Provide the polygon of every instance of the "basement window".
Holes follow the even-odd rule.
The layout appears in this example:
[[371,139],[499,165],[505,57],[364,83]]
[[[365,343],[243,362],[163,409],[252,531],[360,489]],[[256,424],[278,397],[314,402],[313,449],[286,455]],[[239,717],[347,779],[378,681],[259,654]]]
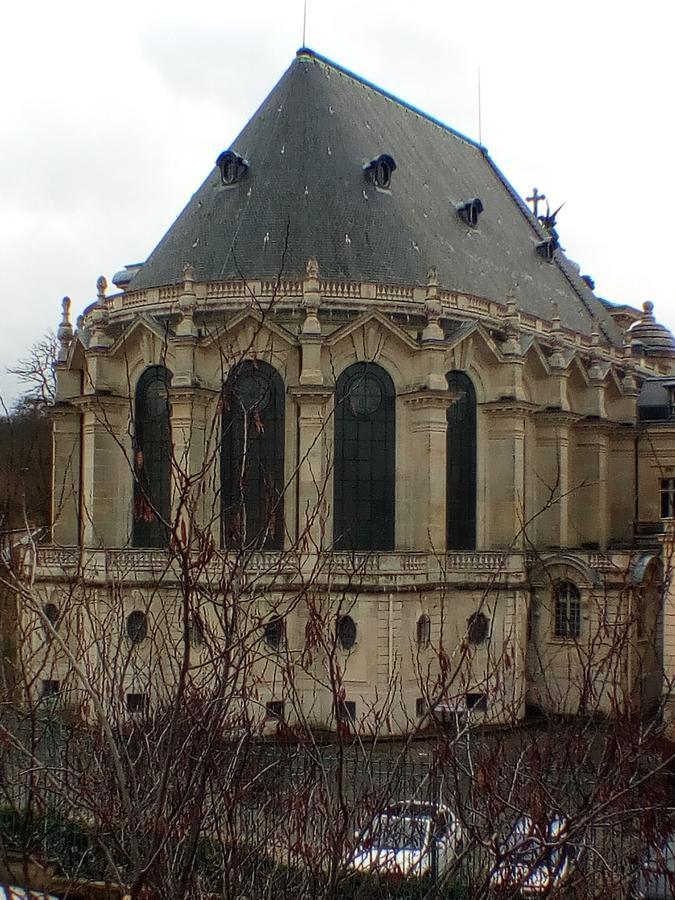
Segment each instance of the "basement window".
[[487,710],[487,694],[483,693],[467,693],[465,699],[467,711],[486,712]]
[[273,700],[266,703],[265,719],[269,721],[284,721],[284,701]]
[[336,708],[336,716],[339,723],[354,723],[356,720],[356,705],[354,701],[338,701]]
[[126,704],[127,712],[134,714],[140,714],[146,712],[148,708],[148,699],[146,693],[127,693],[126,698]]

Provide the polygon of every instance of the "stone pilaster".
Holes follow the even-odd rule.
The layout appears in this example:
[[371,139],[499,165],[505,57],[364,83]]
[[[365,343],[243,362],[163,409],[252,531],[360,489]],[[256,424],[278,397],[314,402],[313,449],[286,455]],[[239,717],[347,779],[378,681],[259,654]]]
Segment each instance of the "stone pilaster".
[[528,531],[537,538],[536,542],[538,547],[567,547],[569,536],[570,442],[570,428],[579,416],[555,410],[545,410],[535,414],[536,431],[535,478],[536,497],[534,511],[535,518]]
[[328,489],[329,464],[331,453],[332,424],[327,403],[333,395],[333,391],[319,385],[302,385],[289,390],[298,407],[297,511],[297,540],[301,548],[309,551],[328,548],[333,536],[327,532],[327,513],[329,504]]
[[442,552],[446,545],[446,456],[447,410],[455,398],[449,391],[437,391],[425,389],[404,395],[402,399],[410,408],[412,465],[410,469],[410,476],[412,480],[411,501],[408,514],[411,518],[408,530],[410,549]]
[[219,446],[220,424],[215,421],[218,392],[194,387],[175,387],[171,384],[170,393],[172,450],[172,517],[174,521],[179,512],[187,524],[193,524],[198,528],[204,528],[218,520],[218,511],[212,507],[217,503],[216,479],[220,463],[218,450]]
[[525,453],[525,420],[533,410],[533,405],[526,402],[506,399],[481,405],[487,419],[485,431],[486,446],[484,451],[488,464],[486,468],[488,480],[485,507],[488,517],[486,538],[486,545],[495,548],[520,548],[524,545]]
[[82,414],[82,480],[81,529],[84,547],[114,548],[126,545],[130,534],[133,486],[132,456],[130,434],[130,401],[124,398],[102,395],[87,395],[74,402]]
[[51,408],[50,413],[53,425],[52,436],[53,450],[52,521],[52,538],[55,544],[66,546],[78,546],[80,538],[81,414],[72,404],[61,403]]
[[597,546],[600,550],[607,547],[609,536],[608,456],[610,423],[593,419],[583,419],[575,425],[575,442],[572,472],[570,476],[570,485],[571,525],[568,544],[576,547]]

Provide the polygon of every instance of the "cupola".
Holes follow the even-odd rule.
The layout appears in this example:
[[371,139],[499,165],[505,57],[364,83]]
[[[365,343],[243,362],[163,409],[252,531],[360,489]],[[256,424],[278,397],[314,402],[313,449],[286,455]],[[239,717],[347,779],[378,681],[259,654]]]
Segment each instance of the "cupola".
[[626,334],[629,344],[633,347],[643,347],[649,354],[660,355],[675,355],[675,339],[671,331],[665,326],[657,322],[653,313],[653,304],[650,300],[643,303],[643,312],[641,317],[630,326]]

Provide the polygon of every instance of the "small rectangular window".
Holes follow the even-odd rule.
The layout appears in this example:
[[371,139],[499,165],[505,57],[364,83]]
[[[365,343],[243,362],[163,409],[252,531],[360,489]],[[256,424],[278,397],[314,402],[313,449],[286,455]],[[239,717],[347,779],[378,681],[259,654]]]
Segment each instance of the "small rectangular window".
[[145,713],[148,707],[148,699],[146,693],[128,693],[126,696],[126,705],[128,713]]
[[339,722],[352,723],[356,721],[356,704],[352,701],[339,701],[337,704],[337,718]]
[[466,706],[467,710],[471,710],[479,712],[483,712],[487,711],[487,694],[483,693],[467,693],[465,697]]
[[60,682],[57,680],[50,680],[46,679],[42,681],[41,688],[41,698],[52,698],[58,695],[60,690]]
[[675,515],[675,478],[663,478],[660,482],[661,518],[673,518]]
[[416,716],[419,718],[423,717],[428,711],[428,703],[424,697],[416,698]]
[[274,701],[270,701],[266,703],[266,709],[265,718],[269,721],[284,721],[284,701]]

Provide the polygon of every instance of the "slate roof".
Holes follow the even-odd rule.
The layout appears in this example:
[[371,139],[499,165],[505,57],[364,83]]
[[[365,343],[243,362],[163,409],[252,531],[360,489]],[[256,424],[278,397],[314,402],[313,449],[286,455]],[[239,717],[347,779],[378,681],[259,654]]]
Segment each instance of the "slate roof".
[[[510,288],[517,284],[516,299],[521,309],[550,320],[555,299],[563,325],[586,334],[592,332],[594,317],[611,343],[621,343],[620,331],[569,261],[558,250],[553,264],[540,259],[534,245],[545,236],[530,211],[480,145],[313,52],[303,49],[230,147],[250,164],[241,182],[223,187],[218,169],[214,168],[128,286],[129,291],[178,282],[185,262],[193,264],[197,281],[232,279],[303,275],[308,257],[316,257],[322,277],[424,285],[429,267],[437,266],[440,286],[503,302]],[[390,191],[379,190],[365,177],[364,166],[381,154],[390,154],[396,163]],[[457,216],[456,205],[479,196],[485,209],[473,230]]]

